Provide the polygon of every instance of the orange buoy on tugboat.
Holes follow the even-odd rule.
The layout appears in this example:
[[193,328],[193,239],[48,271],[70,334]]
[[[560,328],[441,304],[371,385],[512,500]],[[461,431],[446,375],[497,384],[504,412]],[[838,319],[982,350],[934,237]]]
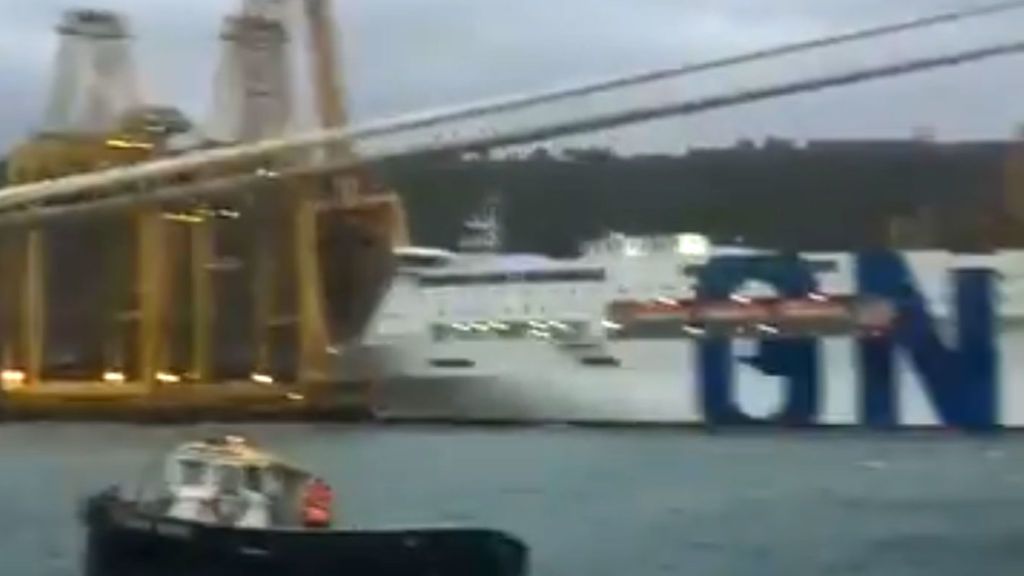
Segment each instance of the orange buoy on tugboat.
[[333,495],[330,486],[320,478],[316,477],[311,480],[307,486],[303,504],[303,524],[309,528],[328,528],[332,522]]

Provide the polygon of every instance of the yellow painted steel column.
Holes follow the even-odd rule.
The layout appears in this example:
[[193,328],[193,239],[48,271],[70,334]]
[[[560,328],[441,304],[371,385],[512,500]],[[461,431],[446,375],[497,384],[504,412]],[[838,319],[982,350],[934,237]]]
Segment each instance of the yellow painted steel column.
[[274,245],[265,237],[253,239],[257,244],[255,257],[254,284],[254,313],[253,320],[255,355],[254,371],[265,374],[270,373],[272,340],[270,327],[276,311],[276,303],[277,299]]
[[132,248],[130,240],[136,237],[131,228],[135,221],[129,219],[112,221],[103,255],[107,262],[104,268],[106,324],[104,350],[104,370],[125,374],[127,367],[128,322],[133,318],[138,318],[137,303],[133,299],[133,275],[131,263]]
[[[347,124],[347,116],[343,96],[345,89],[342,83],[344,77],[341,67],[343,61],[337,57],[338,47],[335,36],[335,22],[332,15],[330,0],[305,0],[305,10],[310,29],[310,45],[314,94],[320,123],[324,127],[335,127]],[[339,145],[342,150],[348,146],[344,143]]]
[[166,298],[167,284],[165,260],[166,256],[166,224],[162,219],[161,209],[156,208],[145,208],[137,215],[137,261],[139,313],[137,346],[139,377],[140,382],[156,386],[156,374],[166,369]]
[[46,317],[45,313],[46,299],[45,274],[46,267],[44,239],[43,231],[39,229],[32,229],[25,232],[23,254],[23,277],[21,323],[22,357],[27,385],[37,384],[41,378],[44,353]]
[[317,220],[317,212],[315,200],[307,195],[297,199],[294,204],[293,248],[295,257],[299,319],[298,333],[299,341],[299,381],[306,383],[316,383],[325,381],[328,377],[328,337],[325,319],[318,245]]
[[192,299],[191,344],[191,369],[193,378],[199,382],[208,382],[211,376],[212,340],[211,336],[214,314],[212,277],[208,266],[214,259],[214,250],[215,230],[209,222],[205,221],[189,226]]
[[[21,288],[17,282],[2,282],[0,286],[0,293],[4,299],[0,303],[3,314],[3,320],[1,328],[3,332],[3,363],[0,368],[14,368],[19,360],[20,322],[19,316],[21,293]],[[18,278],[20,274],[20,243],[16,241],[15,235],[9,233],[4,236],[0,250],[2,261],[0,272],[2,278]]]
[[[345,100],[346,88],[344,81],[344,58],[339,56],[340,45],[336,37],[335,21],[330,0],[305,0],[305,10],[309,28],[311,71],[316,108],[321,128],[336,128],[349,124],[348,112]],[[360,193],[358,180],[350,176],[342,176],[332,182],[333,192],[340,196],[344,202],[351,204],[357,200]],[[346,139],[324,147],[328,159],[352,158],[354,154],[352,143]]]

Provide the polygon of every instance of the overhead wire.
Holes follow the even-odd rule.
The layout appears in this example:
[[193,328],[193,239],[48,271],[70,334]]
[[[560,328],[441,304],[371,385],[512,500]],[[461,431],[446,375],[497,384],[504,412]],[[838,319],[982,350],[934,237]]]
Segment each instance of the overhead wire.
[[[782,45],[700,63],[660,69],[562,89],[516,96],[444,111],[400,117],[355,127],[327,130],[253,143],[185,154],[179,157],[157,160],[125,167],[70,176],[50,181],[27,184],[0,189],[0,209],[9,208],[24,202],[36,202],[100,187],[173,175],[213,164],[266,157],[301,148],[313,148],[340,141],[350,141],[397,134],[539,105],[669,78],[711,71],[821,48],[870,39],[1007,12],[1024,8],[1024,0],[1008,0],[825,37]],[[641,117],[652,112],[650,107],[622,113],[624,118]],[[562,130],[554,129],[546,132],[561,134]],[[537,134],[546,131],[536,128]]]
[[1002,56],[1007,56],[1024,52],[1024,40],[978,48],[941,56],[928,57],[847,72],[740,91],[688,101],[655,105],[599,115],[590,118],[546,125],[493,137],[467,148],[490,148],[534,142],[558,137],[607,129],[672,116],[686,116],[786,96],[817,91],[940,68],[956,66]]
[[[701,62],[677,65],[576,85],[470,104],[468,106],[417,114],[397,123],[387,122],[380,129],[412,130],[429,127],[439,124],[476,118],[504,112],[508,112],[639,85],[773,59],[798,53],[921,30],[932,27],[1024,9],[1024,0],[1012,0],[941,13],[812,39],[788,43]],[[371,130],[363,136],[374,136],[376,132]]]
[[[454,152],[523,144],[564,136],[599,131],[670,116],[689,116],[786,96],[813,92],[946,67],[957,66],[992,58],[1024,53],[1024,41],[994,45],[938,56],[917,59],[750,89],[697,99],[593,116],[586,118],[508,131],[504,134],[466,137],[460,140],[421,143],[401,149],[368,154],[356,159],[350,159],[318,166],[300,168],[277,174],[276,179],[327,171],[340,171],[364,164],[431,153]],[[92,210],[127,208],[149,201],[165,201],[223,194],[249,186],[268,182],[267,176],[251,175],[233,176],[199,183],[155,190],[148,194],[142,192],[124,193],[70,205],[43,206],[11,211],[0,215],[0,225],[31,222],[83,214]]]

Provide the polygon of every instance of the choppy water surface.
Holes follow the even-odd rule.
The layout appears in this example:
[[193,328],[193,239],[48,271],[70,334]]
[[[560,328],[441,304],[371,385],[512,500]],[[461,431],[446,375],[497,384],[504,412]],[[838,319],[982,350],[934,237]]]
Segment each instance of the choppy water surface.
[[[319,470],[337,486],[346,522],[359,526],[427,524],[484,524],[515,531],[532,544],[536,574],[554,576],[598,576],[820,574],[1020,574],[1024,568],[1024,436],[982,439],[937,435],[805,434],[711,435],[675,430],[644,430],[417,428],[360,428],[309,426],[252,426],[241,431]],[[115,480],[132,477],[177,441],[237,427],[160,428],[39,424],[0,427],[0,574],[14,576],[77,575],[81,534],[74,517],[76,498]]]

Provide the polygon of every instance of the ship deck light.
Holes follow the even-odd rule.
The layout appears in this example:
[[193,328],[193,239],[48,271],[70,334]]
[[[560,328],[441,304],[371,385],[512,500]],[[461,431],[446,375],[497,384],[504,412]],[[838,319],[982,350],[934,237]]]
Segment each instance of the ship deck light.
[[155,374],[154,376],[157,381],[162,383],[169,384],[180,383],[182,378],[178,375],[170,372],[160,371]]
[[697,337],[705,335],[705,330],[700,327],[688,324],[683,326],[683,331],[687,333],[688,335]]
[[250,375],[251,380],[256,383],[261,384],[268,385],[272,385],[275,380],[270,374],[255,372]]
[[23,370],[15,369],[4,369],[0,371],[0,386],[6,391],[16,390],[24,386],[27,378],[26,374]]
[[154,148],[153,144],[148,142],[136,141],[118,138],[109,138],[104,143],[107,147],[115,149],[125,149],[150,150]]
[[622,324],[606,319],[602,320],[602,326],[607,329],[612,330],[619,330],[623,328]]
[[126,376],[122,371],[116,370],[106,370],[102,375],[102,379],[105,383],[112,384],[123,384],[126,380]]

